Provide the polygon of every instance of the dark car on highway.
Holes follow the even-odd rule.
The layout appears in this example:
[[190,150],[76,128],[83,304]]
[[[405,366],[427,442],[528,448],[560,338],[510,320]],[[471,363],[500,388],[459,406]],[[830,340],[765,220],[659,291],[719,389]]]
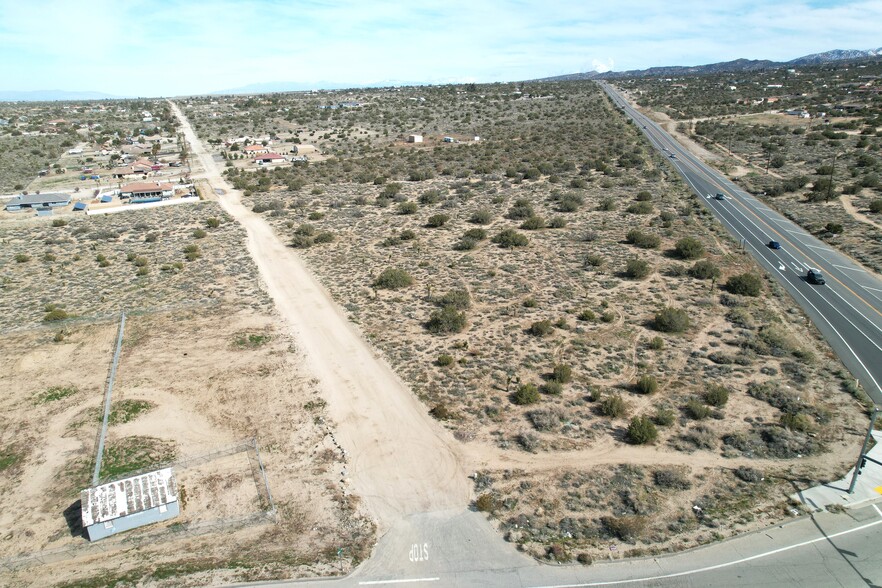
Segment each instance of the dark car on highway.
[[722,193],[716,193],[715,195],[715,199],[718,200],[725,200],[726,196]]
[[823,285],[826,283],[825,279],[819,270],[815,269],[809,269],[806,276],[806,280],[811,284],[818,285]]
[[768,247],[772,249],[777,250],[781,249],[781,244],[776,241],[772,240],[768,242]]

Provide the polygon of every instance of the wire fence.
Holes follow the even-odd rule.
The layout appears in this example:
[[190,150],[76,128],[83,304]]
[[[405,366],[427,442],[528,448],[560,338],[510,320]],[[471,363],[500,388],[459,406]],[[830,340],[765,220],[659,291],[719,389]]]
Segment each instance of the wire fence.
[[191,456],[172,462],[154,465],[148,468],[128,473],[122,478],[106,478],[98,482],[102,484],[138,475],[167,467],[183,470],[200,466],[220,458],[243,452],[247,453],[262,510],[240,517],[188,522],[176,522],[156,531],[109,538],[94,542],[88,542],[1,559],[0,567],[13,571],[32,566],[49,564],[102,553],[107,553],[144,545],[148,545],[183,537],[190,537],[222,531],[226,532],[254,525],[276,523],[278,518],[265,469],[260,455],[257,438],[250,438],[217,448],[207,453]]

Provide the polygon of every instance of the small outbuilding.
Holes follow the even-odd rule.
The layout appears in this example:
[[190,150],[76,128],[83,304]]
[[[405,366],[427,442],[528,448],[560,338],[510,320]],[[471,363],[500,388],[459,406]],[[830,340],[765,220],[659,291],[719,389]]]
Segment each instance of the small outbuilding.
[[423,141],[423,136],[421,135],[411,134],[413,135],[408,135],[407,140],[407,142],[412,143],[422,143]]
[[78,202],[74,204],[73,210],[76,211],[83,211],[87,210],[88,206],[87,203],[82,202]]
[[312,145],[308,144],[298,144],[293,146],[292,153],[296,155],[303,155],[316,153],[317,151],[316,147]]
[[38,209],[41,208],[52,208],[61,207],[69,205],[72,199],[69,194],[59,193],[48,193],[46,194],[37,194],[19,195],[9,200],[5,206],[5,209],[10,212],[20,211],[26,208]]
[[82,524],[90,541],[95,541],[117,533],[176,517],[180,514],[177,483],[171,467],[154,471],[83,490],[81,494]]

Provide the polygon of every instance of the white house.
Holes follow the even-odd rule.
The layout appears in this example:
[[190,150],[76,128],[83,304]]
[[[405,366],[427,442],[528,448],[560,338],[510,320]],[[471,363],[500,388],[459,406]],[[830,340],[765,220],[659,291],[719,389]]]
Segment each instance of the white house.
[[414,134],[407,136],[407,142],[412,143],[422,143],[423,141],[423,136]]

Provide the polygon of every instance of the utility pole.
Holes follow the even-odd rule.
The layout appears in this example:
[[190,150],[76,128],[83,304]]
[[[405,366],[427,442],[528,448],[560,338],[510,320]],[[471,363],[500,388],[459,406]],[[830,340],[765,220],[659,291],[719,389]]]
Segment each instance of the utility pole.
[[868,429],[861,451],[855,466],[851,482],[848,490],[848,494],[853,494],[857,481],[858,476],[863,466],[865,465],[867,448],[872,437],[872,432],[880,410],[879,406],[874,406],[873,411]]
[[833,182],[833,178],[835,171],[836,160],[841,153],[836,153],[834,155],[830,174],[826,201],[829,202],[832,196]]

